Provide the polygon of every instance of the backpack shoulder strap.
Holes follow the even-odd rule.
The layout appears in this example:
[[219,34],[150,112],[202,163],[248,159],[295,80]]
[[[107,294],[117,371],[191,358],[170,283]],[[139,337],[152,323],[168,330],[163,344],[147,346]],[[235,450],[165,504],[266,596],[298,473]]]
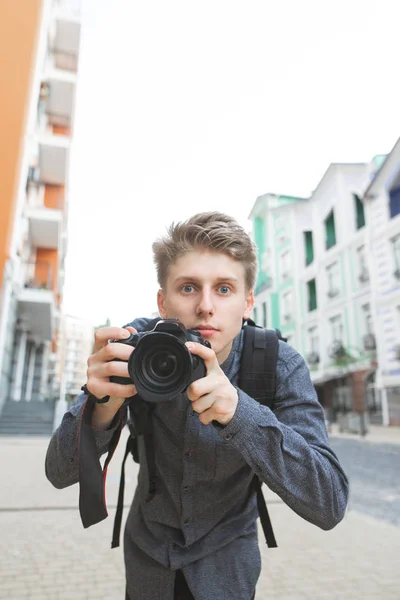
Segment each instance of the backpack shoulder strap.
[[[257,327],[253,321],[248,322],[244,329],[244,338],[239,377],[239,388],[263,405],[272,409],[276,390],[276,371],[279,346],[280,332],[273,330],[268,330]],[[257,498],[257,506],[266,542],[269,548],[277,547],[277,544],[263,493],[261,480],[255,475],[253,479],[253,483]]]
[[264,329],[248,323],[244,328],[244,338],[239,377],[239,386],[242,390],[261,404],[272,408],[276,390],[276,371],[279,346],[279,339],[276,331]]

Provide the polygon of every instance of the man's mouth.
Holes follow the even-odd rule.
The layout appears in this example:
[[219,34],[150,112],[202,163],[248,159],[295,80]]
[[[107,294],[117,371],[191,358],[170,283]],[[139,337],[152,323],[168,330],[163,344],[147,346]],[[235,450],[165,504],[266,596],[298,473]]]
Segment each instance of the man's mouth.
[[193,329],[198,330],[202,337],[209,337],[213,335],[218,332],[218,329],[217,329],[210,325],[198,325],[193,327]]

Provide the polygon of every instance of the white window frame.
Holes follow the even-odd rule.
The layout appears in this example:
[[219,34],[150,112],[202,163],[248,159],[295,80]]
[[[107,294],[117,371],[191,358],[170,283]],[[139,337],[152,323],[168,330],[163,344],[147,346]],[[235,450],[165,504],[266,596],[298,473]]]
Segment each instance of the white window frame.
[[365,285],[369,280],[369,272],[368,263],[365,244],[360,246],[356,249],[357,261],[357,266],[358,280],[361,285]]
[[267,327],[268,319],[268,311],[267,302],[265,301],[263,301],[261,305],[262,317],[262,325],[265,329]]
[[310,353],[315,353],[319,354],[320,349],[319,348],[319,335],[318,326],[316,325],[311,327],[307,329],[308,348]]
[[375,334],[374,327],[374,321],[372,316],[371,307],[369,303],[365,303],[367,304],[362,305],[363,323],[363,327],[364,335],[371,334]]
[[335,261],[326,267],[327,289],[327,293],[329,298],[333,298],[337,297],[340,293],[340,275],[339,262]]
[[396,270],[400,270],[400,233],[390,239],[391,247],[391,251],[393,259],[393,274]]
[[[344,335],[343,314],[337,314],[329,319],[330,333],[330,338],[332,343],[336,341],[341,342],[344,346]],[[339,335],[336,334],[339,333]]]
[[281,307],[283,320],[286,322],[293,320],[293,313],[294,303],[293,290],[288,290],[282,293],[282,300]]
[[290,250],[285,250],[281,252],[279,260],[280,274],[280,278],[283,282],[284,281],[290,277],[291,263],[291,255]]

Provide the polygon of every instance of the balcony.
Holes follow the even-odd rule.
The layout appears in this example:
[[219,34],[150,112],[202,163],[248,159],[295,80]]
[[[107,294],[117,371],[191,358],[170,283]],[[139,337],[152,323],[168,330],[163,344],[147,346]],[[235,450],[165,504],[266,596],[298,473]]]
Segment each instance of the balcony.
[[369,282],[370,277],[369,276],[369,272],[366,268],[362,268],[358,276],[358,277],[360,284],[364,284],[368,282]]
[[77,71],[78,58],[80,42],[81,27],[80,2],[62,0],[55,3],[56,7],[54,15],[55,19],[55,26],[50,45],[53,54],[56,67],[63,70],[75,72]]
[[59,205],[56,209],[45,206],[43,197],[44,193],[43,185],[39,188],[35,186],[28,186],[26,214],[29,225],[29,233],[32,246],[37,247],[51,249],[58,249],[60,245],[60,236],[62,228],[63,211],[62,210],[62,199],[60,193]]
[[18,317],[23,320],[32,336],[41,341],[52,340],[54,332],[54,314],[55,310],[54,299],[54,295],[52,289],[52,283],[51,264],[43,262],[26,263],[26,277],[24,286],[18,296]]
[[74,73],[66,72],[56,68],[52,55],[50,55],[44,81],[42,82],[40,95],[39,108],[39,115],[46,114],[49,123],[68,127],[71,125],[76,87],[76,76]]
[[68,156],[70,144],[70,137],[66,135],[58,135],[46,133],[42,133],[39,137],[38,144],[38,164],[40,172],[40,179],[43,184],[64,185],[67,177],[67,172]]
[[309,365],[314,366],[318,365],[320,361],[320,357],[318,353],[314,351],[312,351],[307,355],[306,359]]
[[339,296],[340,292],[339,289],[335,288],[330,288],[327,293],[327,295],[329,299],[333,299]]
[[374,334],[370,333],[363,335],[363,344],[364,350],[369,351],[375,350],[376,348],[376,339]]

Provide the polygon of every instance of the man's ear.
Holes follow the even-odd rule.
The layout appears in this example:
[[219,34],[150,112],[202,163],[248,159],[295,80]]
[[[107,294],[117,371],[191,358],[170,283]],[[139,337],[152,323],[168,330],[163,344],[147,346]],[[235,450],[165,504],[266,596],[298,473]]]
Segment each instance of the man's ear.
[[159,289],[157,293],[157,303],[160,316],[163,319],[167,318],[167,313],[165,305],[165,295],[162,289]]
[[243,319],[248,319],[251,315],[255,300],[254,299],[253,291],[249,289],[249,291],[246,298],[246,302],[245,309],[243,315]]

